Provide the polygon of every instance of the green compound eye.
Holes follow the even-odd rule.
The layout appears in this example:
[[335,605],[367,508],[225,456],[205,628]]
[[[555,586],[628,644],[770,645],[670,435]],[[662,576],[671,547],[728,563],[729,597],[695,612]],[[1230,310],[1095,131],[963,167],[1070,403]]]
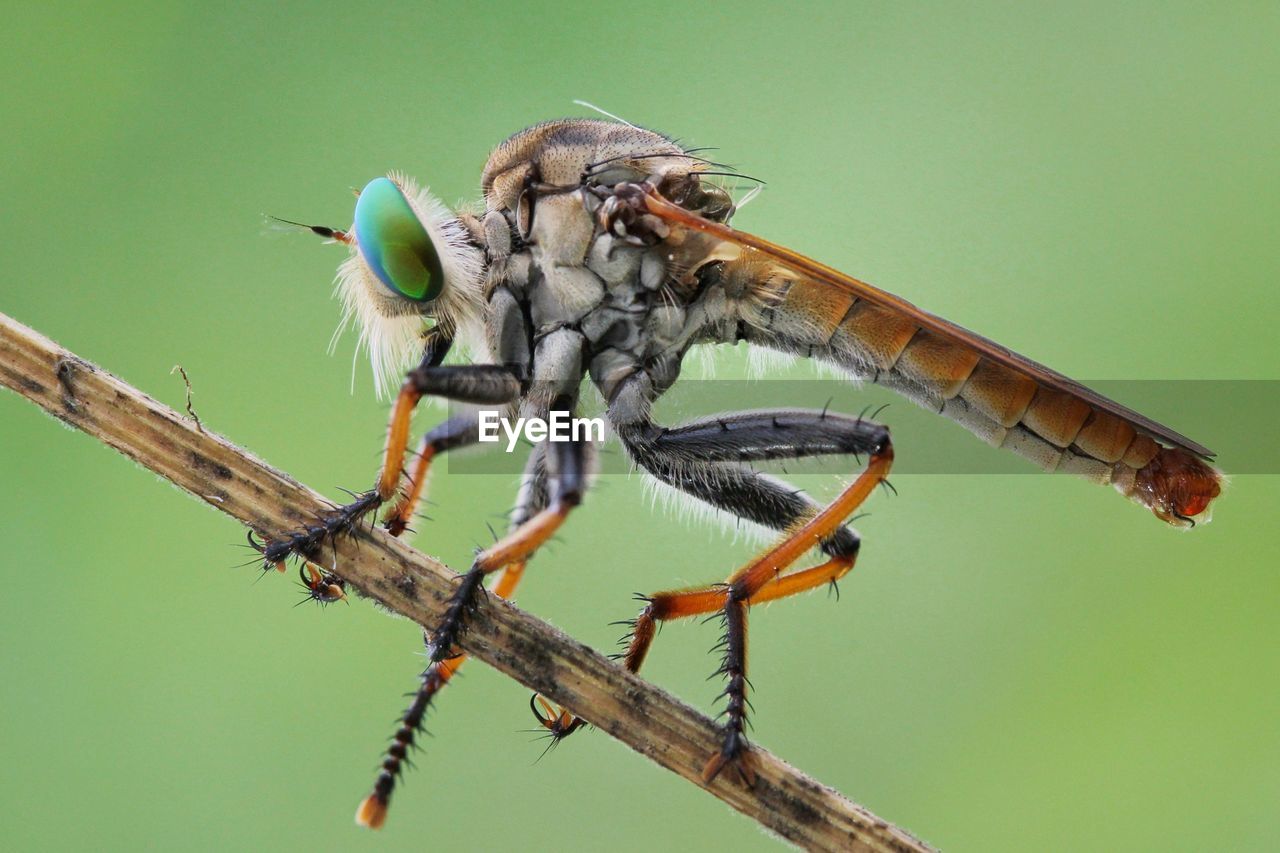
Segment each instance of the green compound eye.
[[433,300],[441,294],[444,281],[440,260],[433,242],[397,185],[385,176],[373,180],[360,192],[355,209],[354,226],[359,248],[365,260],[383,284],[398,295],[420,302]]

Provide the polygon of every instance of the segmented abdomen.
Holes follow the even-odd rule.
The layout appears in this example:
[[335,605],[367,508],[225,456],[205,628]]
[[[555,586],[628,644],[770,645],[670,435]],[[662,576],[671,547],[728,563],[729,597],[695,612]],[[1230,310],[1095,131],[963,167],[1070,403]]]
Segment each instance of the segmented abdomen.
[[[922,326],[912,317],[824,284],[799,278],[781,281],[774,279],[772,305],[746,337],[765,345],[827,360],[860,376],[885,385],[959,423],[988,444],[1013,451],[1044,470],[1069,472],[1115,488],[1153,509],[1164,520],[1176,523],[1201,514],[1218,492],[1218,473],[1184,448],[1165,447],[1124,418],[1078,395],[1052,387],[961,342]],[[1192,494],[1159,494],[1152,502],[1150,479],[1175,468]]]

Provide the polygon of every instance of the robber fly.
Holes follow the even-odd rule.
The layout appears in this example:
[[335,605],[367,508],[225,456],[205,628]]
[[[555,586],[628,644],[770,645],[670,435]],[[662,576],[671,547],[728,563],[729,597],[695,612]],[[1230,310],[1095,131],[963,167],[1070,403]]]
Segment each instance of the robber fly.
[[[1222,485],[1209,449],[1010,350],[809,258],[729,226],[735,207],[726,190],[714,184],[719,166],[656,132],[605,120],[566,119],[523,129],[495,149],[482,172],[483,212],[452,212],[412,181],[397,174],[375,179],[358,194],[352,229],[311,228],[351,249],[338,271],[339,294],[368,346],[378,380],[410,365],[393,407],[382,469],[375,486],[318,524],[259,546],[269,569],[299,556],[310,596],[325,602],[344,595],[341,575],[315,565],[323,545],[384,506],[381,523],[392,536],[406,533],[434,458],[478,440],[476,414],[458,414],[427,431],[406,471],[411,413],[425,395],[546,419],[551,411],[574,412],[587,375],[607,403],[607,419],[634,463],[663,483],[736,517],[777,531],[777,542],[717,583],[650,594],[634,620],[622,662],[638,672],[661,621],[720,613],[726,632],[720,671],[726,682],[722,748],[707,759],[702,777],[708,782],[728,767],[747,785],[754,781],[752,754],[744,733],[747,712],[746,635],[749,606],[830,584],[852,570],[861,539],[846,522],[877,486],[886,482],[894,456],[889,430],[878,422],[825,410],[757,410],[715,416],[671,427],[654,422],[650,407],[678,378],[683,358],[694,345],[746,343],[821,360],[883,384],[961,424],[990,445],[1007,448],[1049,471],[1066,471],[1109,485],[1175,527],[1205,521]],[[591,444],[570,441],[537,443],[528,460],[508,533],[478,553],[428,641],[429,664],[356,820],[378,828],[429,704],[465,660],[456,644],[489,574],[496,596],[510,597],[534,552],[555,533],[584,498],[591,461]],[[751,467],[749,463],[822,455],[852,455],[862,469],[828,506]],[[530,703],[541,724],[558,740],[582,726],[581,719],[535,695]],[[470,364],[443,364],[455,341],[471,353]],[[812,551],[820,555],[813,566],[796,565]]]

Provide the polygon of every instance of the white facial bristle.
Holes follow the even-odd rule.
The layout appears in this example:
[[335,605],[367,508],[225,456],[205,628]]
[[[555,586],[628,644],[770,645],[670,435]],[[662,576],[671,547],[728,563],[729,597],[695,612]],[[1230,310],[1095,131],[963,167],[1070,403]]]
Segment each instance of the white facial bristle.
[[358,248],[359,234],[353,232],[355,239],[351,256],[337,269],[336,292],[342,303],[344,314],[330,347],[348,324],[354,322],[360,332],[357,347],[368,352],[374,377],[375,390],[379,397],[395,388],[405,373],[415,365],[422,353],[423,337],[430,320],[450,332],[479,315],[482,306],[483,258],[481,251],[472,244],[465,228],[452,212],[426,189],[401,173],[393,172],[387,176],[398,186],[439,252],[445,282],[441,295],[426,307],[389,292],[368,266]]

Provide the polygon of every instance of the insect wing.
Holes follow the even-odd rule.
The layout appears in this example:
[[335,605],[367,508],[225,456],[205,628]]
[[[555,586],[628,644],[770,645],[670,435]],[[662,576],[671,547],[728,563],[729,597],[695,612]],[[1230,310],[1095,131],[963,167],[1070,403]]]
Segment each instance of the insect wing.
[[652,189],[645,194],[644,202],[648,212],[672,225],[695,230],[759,255],[785,268],[810,283],[839,290],[906,319],[953,345],[965,348],[1040,385],[1069,396],[1127,422],[1135,430],[1188,451],[1205,459],[1212,459],[1214,452],[1181,434],[1138,413],[1041,364],[1012,351],[993,341],[921,309],[906,300],[843,273],[803,255],[759,237],[701,217],[667,200]]

